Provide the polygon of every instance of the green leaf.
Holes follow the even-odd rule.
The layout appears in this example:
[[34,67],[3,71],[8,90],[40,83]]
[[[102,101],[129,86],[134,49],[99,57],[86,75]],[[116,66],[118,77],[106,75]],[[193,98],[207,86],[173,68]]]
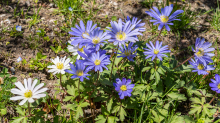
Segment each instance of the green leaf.
[[19,123],[25,118],[23,117],[13,117],[14,120],[9,123]]
[[5,75],[8,71],[8,69],[7,68],[3,68],[3,70],[2,70]]
[[184,94],[174,93],[176,92],[172,92],[167,95],[167,97],[168,95],[171,99],[181,101],[186,101],[187,99]]
[[73,85],[69,86],[71,85],[67,85],[67,93],[73,96],[75,96],[75,89]]
[[25,116],[25,109],[24,111],[21,107],[17,107],[15,108],[17,113],[22,114],[20,115]]
[[142,72],[144,72],[150,69],[152,67],[148,66],[150,67],[144,67],[142,70]]
[[96,121],[96,123],[105,123],[107,119],[106,120],[106,116],[102,115],[100,115],[95,119]]
[[81,107],[82,106],[78,106],[77,108],[76,115],[76,119],[77,119],[81,116],[83,116],[83,111]]
[[189,113],[189,114],[193,114],[192,115],[196,113],[196,112],[199,113],[201,112],[202,108],[202,106],[200,105],[195,105],[191,106],[195,108],[193,108],[192,107]]
[[108,119],[108,123],[116,123],[117,120],[118,122],[118,118],[113,116],[109,116]]
[[155,72],[155,80],[157,85],[159,81],[160,80],[160,76],[158,72]]
[[17,77],[11,77],[10,80],[12,82],[16,82],[17,81]]
[[84,102],[79,105],[82,107],[86,107],[90,104],[88,102]]
[[119,113],[120,119],[122,121],[124,121],[125,117],[126,115],[127,117],[127,114],[123,107],[121,106]]
[[203,104],[201,100],[199,98],[195,97],[194,98],[190,98],[190,102],[191,100],[193,104]]
[[112,113],[118,112],[120,108],[121,107],[117,105],[117,106],[114,107],[112,111]]
[[107,103],[107,109],[109,113],[112,107],[113,102],[113,98],[111,98]]
[[104,105],[101,105],[101,110],[102,114],[106,116],[110,115],[110,114],[106,109]]
[[7,109],[5,108],[1,109],[0,110],[0,116],[2,116],[6,114],[7,114]]

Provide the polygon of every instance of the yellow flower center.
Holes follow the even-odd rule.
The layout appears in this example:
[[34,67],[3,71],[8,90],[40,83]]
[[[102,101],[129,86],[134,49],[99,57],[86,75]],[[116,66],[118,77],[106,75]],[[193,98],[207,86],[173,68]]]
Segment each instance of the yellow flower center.
[[203,64],[200,64],[196,67],[200,70],[203,70],[204,68]]
[[128,56],[132,53],[131,52],[130,50],[126,51],[128,50],[124,51],[124,53],[127,57]]
[[121,32],[117,32],[116,37],[117,40],[121,41],[125,40],[126,36],[126,34],[125,33],[120,31]]
[[159,52],[159,50],[158,49],[154,49],[154,54],[158,54]]
[[84,33],[85,34],[89,36],[89,33],[85,32],[83,33],[82,32],[82,37],[85,39],[87,39],[87,38],[83,36]]
[[83,74],[84,74],[82,70],[77,70],[76,75],[79,76],[83,76]]
[[63,69],[64,65],[63,67],[63,63],[59,62],[56,64],[57,69]]
[[96,65],[100,65],[101,61],[96,59],[94,63]]
[[199,57],[204,55],[204,51],[203,48],[199,48],[198,51],[197,53],[196,51],[196,55],[199,56]]
[[123,85],[119,88],[123,91],[126,91],[127,89],[126,85]]
[[124,44],[127,46],[128,48],[128,44]]
[[94,37],[96,38],[93,38],[92,42],[95,44],[98,44],[100,42],[100,38],[98,37]]
[[168,22],[169,18],[170,17],[162,15],[161,18],[161,22],[165,23]]
[[219,90],[220,88],[220,82],[217,87],[218,87]]
[[32,97],[32,91],[31,90],[27,90],[24,94],[25,97],[28,98]]
[[80,52],[84,52],[83,48],[86,48],[85,47],[84,45],[82,48],[78,48],[79,53]]

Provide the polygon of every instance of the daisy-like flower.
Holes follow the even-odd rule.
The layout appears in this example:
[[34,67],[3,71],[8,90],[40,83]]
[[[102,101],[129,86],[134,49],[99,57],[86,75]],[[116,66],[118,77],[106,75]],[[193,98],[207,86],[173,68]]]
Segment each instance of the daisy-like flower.
[[19,56],[17,60],[17,62],[19,62],[23,59]]
[[213,62],[211,58],[212,57],[214,56],[214,54],[209,52],[216,50],[215,49],[215,48],[210,47],[212,48],[209,47],[213,45],[212,44],[208,42],[205,42],[205,41],[204,37],[200,42],[200,38],[197,38],[196,41],[195,46],[195,50],[192,46],[192,51],[196,53],[194,54],[196,58],[203,62],[204,65],[208,64],[209,62],[211,63]]
[[[83,47],[84,48],[86,47],[84,46],[81,48],[79,48],[79,46],[68,45],[67,48],[69,52],[72,52],[72,55],[76,56],[75,55],[78,55],[76,59],[80,59],[80,55],[77,54],[79,53],[78,52],[78,51],[84,53]],[[71,44],[72,41],[67,41]],[[84,58],[83,57],[83,59],[84,59]]]
[[123,20],[119,19],[118,23],[114,21],[112,22],[110,22],[112,28],[107,28],[110,30],[109,33],[111,35],[111,39],[109,39],[109,42],[113,42],[114,45],[119,45],[119,46],[123,44],[124,46],[125,44],[125,42],[132,41],[130,42],[134,42],[138,41],[137,35],[141,35],[143,34],[139,32],[139,29],[135,29],[135,26],[137,25],[131,25],[131,23],[132,22],[128,21],[123,25],[122,21]]
[[165,56],[168,57],[168,56],[162,53],[167,53],[171,51],[169,50],[168,49],[168,45],[162,47],[162,42],[159,43],[159,41],[156,41],[156,45],[155,47],[151,41],[150,40],[150,45],[146,43],[146,46],[150,49],[144,48],[146,51],[144,52],[143,53],[148,56],[144,59],[147,59],[151,57],[152,57],[151,61],[153,61],[155,57],[160,58],[158,59],[162,61],[163,59],[161,58]]
[[50,72],[54,74],[59,73],[63,74],[66,72],[63,70],[68,69],[70,69],[70,64],[69,66],[70,60],[68,57],[66,60],[66,55],[64,58],[60,58],[57,56],[58,57],[53,60],[52,58],[51,61],[56,65],[51,65],[46,68],[53,68],[48,71],[49,72]]
[[73,74],[73,77],[72,75],[71,79],[78,78],[81,80],[79,81],[83,81],[84,79],[85,78],[89,80],[90,79],[86,76],[92,76],[86,73],[88,73],[87,69],[86,71],[85,69],[85,65],[81,62],[77,60],[75,63],[76,66],[72,65],[74,64],[69,63],[70,67],[71,70],[64,70],[68,73]]
[[203,74],[201,75],[206,75],[209,73],[206,71],[210,71],[215,69],[214,65],[204,65],[203,62],[199,61],[201,60],[195,59],[196,60],[190,59],[192,60],[188,62],[192,65],[192,68],[195,69],[191,71],[194,72],[198,72],[198,76],[199,75]]
[[145,30],[145,28],[141,26],[144,26],[145,24],[146,23],[141,23],[141,18],[139,21],[137,17],[133,17],[132,20],[131,19],[128,15],[126,20],[125,18],[125,22],[131,21],[131,26],[132,25],[135,25],[134,29],[135,27],[135,29],[139,29],[140,32],[144,32]]
[[[10,100],[22,100],[19,104],[19,105],[23,105],[27,100],[29,103],[33,103],[34,102],[34,98],[37,99],[42,98],[40,97],[45,97],[46,95],[47,94],[42,94],[48,89],[46,88],[42,88],[44,85],[44,83],[42,83],[36,86],[37,82],[37,79],[34,80],[34,81],[32,85],[32,79],[30,78],[27,79],[29,80],[24,79],[24,87],[20,81],[19,83],[19,81],[14,84],[18,87],[18,89],[16,88],[11,89],[11,91],[14,95],[15,94],[19,96],[11,97]],[[41,88],[43,89],[40,89]]]
[[18,25],[17,24],[16,29],[17,31],[21,31],[22,27]]
[[84,50],[87,55],[87,57],[85,54],[78,52],[81,56],[85,58],[84,65],[88,65],[88,67],[86,69],[87,71],[95,69],[93,70],[102,72],[104,67],[106,69],[108,70],[109,69],[105,66],[111,63],[110,62],[109,57],[105,54],[103,54],[107,51],[101,51],[96,53],[92,53],[90,54],[85,50]]
[[132,92],[135,85],[136,84],[130,84],[131,82],[131,80],[129,79],[126,80],[126,78],[122,78],[122,82],[118,77],[116,80],[116,83],[113,83],[114,87],[115,85],[115,90],[119,92],[118,94],[120,97],[120,99],[124,99],[125,96],[129,96],[130,97],[131,96],[131,92]]
[[70,11],[72,11],[74,10],[70,7],[68,7],[69,12]]
[[87,38],[86,45],[87,43],[89,47],[91,47],[95,46],[95,50],[98,51],[100,47],[100,45],[103,46],[105,45],[103,43],[107,41],[104,41],[110,39],[111,36],[110,35],[109,36],[107,32],[103,32],[103,30],[98,29],[100,28],[95,28],[97,29],[93,29],[95,30],[91,32],[90,35],[83,34],[83,36]]
[[76,23],[75,27],[77,28],[73,28],[72,26],[71,30],[73,31],[68,33],[75,36],[76,37],[71,37],[70,39],[72,40],[73,39],[75,40],[71,42],[71,45],[77,46],[78,44],[81,48],[82,47],[85,40],[86,40],[86,36],[85,38],[84,34],[89,35],[90,35],[90,34],[95,28],[97,24],[94,24],[93,26],[92,21],[87,21],[87,23],[86,28],[82,20],[80,20],[80,25],[79,27]]
[[184,12],[183,10],[179,10],[175,11],[172,15],[170,15],[173,9],[173,4],[169,5],[171,6],[166,6],[165,8],[161,8],[161,12],[159,11],[157,7],[153,7],[154,10],[150,9],[150,11],[145,11],[147,14],[156,19],[157,20],[150,20],[150,22],[154,22],[154,25],[159,24],[161,25],[158,26],[158,30],[161,30],[163,27],[164,25],[165,27],[167,30],[168,31],[170,31],[170,29],[168,25],[172,25],[174,24],[170,22],[176,20],[180,21],[180,19],[175,19],[179,16],[176,16]]
[[220,76],[217,74],[215,74],[215,80],[211,79],[212,83],[209,83],[209,85],[213,91],[217,91],[215,92],[220,93]]
[[124,45],[124,49],[121,45],[119,49],[121,52],[122,53],[117,53],[122,55],[116,57],[121,57],[125,58],[125,57],[130,61],[135,61],[133,59],[136,55],[137,54],[136,49],[139,47],[136,45],[133,47],[132,47],[134,43],[132,41],[131,44],[130,42],[128,46]]

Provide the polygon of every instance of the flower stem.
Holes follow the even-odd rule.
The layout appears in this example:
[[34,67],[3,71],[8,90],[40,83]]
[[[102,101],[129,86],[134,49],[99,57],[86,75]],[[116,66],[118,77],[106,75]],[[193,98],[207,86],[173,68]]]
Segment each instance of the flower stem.
[[115,61],[115,59],[117,56],[119,46],[118,44],[116,51],[116,55],[113,60],[111,71],[110,78],[110,82],[111,80],[111,79],[113,68]]
[[162,31],[164,26],[163,26],[159,33],[159,34],[156,40],[157,41]]
[[80,85],[80,80],[79,78],[78,87],[79,98],[79,102],[81,98],[80,93],[80,87],[79,89]]
[[28,103],[28,108],[29,116],[31,116],[31,109],[29,101]]
[[89,97],[90,105],[91,112],[93,116],[92,115],[93,123],[95,123],[94,118],[95,116],[93,111],[91,110],[93,109],[92,106],[91,93],[89,93]]
[[189,60],[193,57],[195,56],[193,55],[187,59],[179,65],[174,68],[173,69],[173,70],[177,68]]
[[[60,84],[63,91],[65,91],[62,85],[62,74],[60,72]],[[64,94],[65,93],[62,93],[61,102],[62,103],[63,102]]]
[[215,95],[209,103],[210,104],[211,104],[217,95],[217,91]]

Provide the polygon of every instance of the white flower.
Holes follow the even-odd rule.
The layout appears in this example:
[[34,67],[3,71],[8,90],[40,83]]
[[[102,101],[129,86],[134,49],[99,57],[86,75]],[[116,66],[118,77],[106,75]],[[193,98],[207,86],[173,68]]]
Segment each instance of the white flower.
[[66,55],[64,58],[60,58],[57,56],[58,57],[53,60],[52,58],[51,61],[56,65],[51,65],[46,68],[53,68],[51,69],[47,72],[52,72],[54,74],[59,73],[63,74],[66,72],[63,70],[70,69],[70,64],[69,66],[70,60],[68,57],[66,60]]
[[[75,55],[73,56],[78,55],[77,58],[78,59],[80,59],[80,56],[77,51],[84,53],[83,48],[85,48],[85,46],[84,46],[81,48],[79,48],[79,46],[68,45],[67,49],[68,49],[69,52],[72,52],[72,55]],[[74,39],[70,40],[67,42],[71,44],[72,41],[74,41]],[[84,59],[83,57],[82,59]]]
[[[42,93],[48,89],[46,88],[42,88],[44,85],[44,83],[42,83],[38,85],[35,88],[35,86],[37,83],[37,79],[34,80],[33,85],[32,82],[31,78],[28,78],[28,82],[27,79],[24,79],[24,87],[20,81],[19,83],[19,81],[14,84],[20,89],[15,88],[11,89],[11,91],[13,94],[17,94],[19,96],[11,97],[10,100],[22,100],[19,104],[19,105],[23,105],[27,100],[29,103],[33,103],[34,101],[33,97],[34,98],[39,99],[39,98],[44,97],[47,95]],[[43,89],[40,89],[41,88]]]
[[19,56],[17,60],[17,62],[19,62],[23,59]]

